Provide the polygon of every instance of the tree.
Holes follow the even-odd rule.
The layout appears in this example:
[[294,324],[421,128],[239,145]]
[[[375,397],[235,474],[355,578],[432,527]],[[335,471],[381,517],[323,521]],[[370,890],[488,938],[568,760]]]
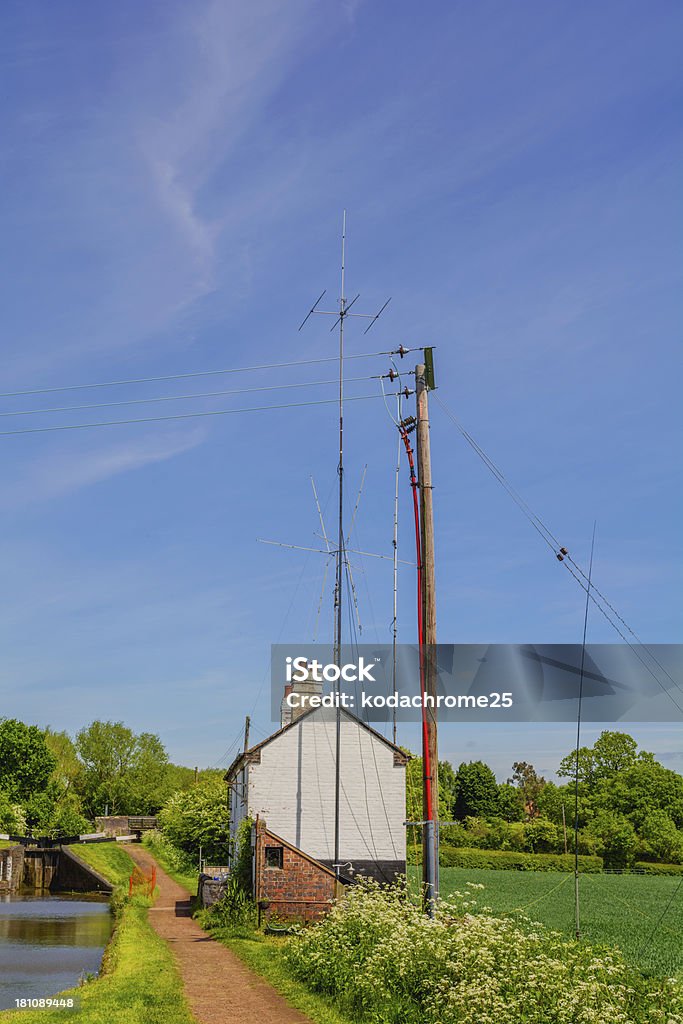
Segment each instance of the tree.
[[525,818],[524,802],[523,797],[519,789],[515,786],[509,783],[503,783],[498,788],[498,814],[505,822],[516,822],[521,821]]
[[546,780],[538,775],[532,764],[524,761],[513,762],[513,776],[507,782],[517,787],[521,794],[525,811],[530,818],[538,815],[538,800],[541,793],[546,784]]
[[564,807],[564,820],[570,826],[573,822],[575,795],[573,785],[559,786],[552,782],[546,782],[538,797],[537,808],[539,815],[560,826],[563,822],[563,805]]
[[672,819],[664,810],[654,809],[647,814],[642,823],[639,834],[643,847],[643,853],[647,858],[651,856],[656,860],[672,863],[680,863],[683,859],[683,834],[676,827]]
[[51,780],[55,788],[56,799],[60,801],[72,796],[77,790],[79,780],[83,769],[74,742],[66,731],[56,732],[49,727],[44,730],[45,743],[55,759],[55,766],[52,773]]
[[[407,821],[421,821],[423,816],[422,809],[423,777],[423,762],[421,757],[411,757],[406,768],[406,807]],[[439,761],[438,773],[439,783],[439,821],[452,821],[456,786],[455,775],[451,764],[446,761]]]
[[86,813],[93,817],[104,813],[107,808],[110,814],[137,814],[155,812],[167,797],[166,780],[168,761],[165,749],[158,736],[150,733],[135,734],[121,722],[106,722],[96,721],[76,735],[76,748],[83,767],[78,784]]
[[0,831],[17,835],[24,835],[26,831],[26,823],[21,806],[11,802],[6,793],[0,790]]
[[51,838],[71,837],[83,834],[90,830],[90,823],[80,812],[77,805],[72,802],[65,802],[56,808],[48,824],[45,834]]
[[606,867],[625,867],[630,864],[637,846],[637,836],[632,824],[625,816],[607,811],[600,811],[588,824],[586,831],[591,834],[599,840],[598,853],[604,858]]
[[175,846],[194,856],[198,856],[201,847],[203,857],[216,863],[225,863],[228,855],[228,817],[227,788],[224,780],[210,779],[187,790],[174,793],[158,815],[160,827],[167,839]]
[[168,784],[168,770],[169,764],[166,751],[159,737],[150,733],[141,733],[136,739],[129,775],[127,782],[129,798],[129,813],[156,813],[164,804],[170,795]]
[[[602,779],[608,779],[630,767],[640,760],[654,760],[653,755],[646,752],[637,753],[637,743],[631,736],[625,733],[607,730],[602,732],[592,748],[583,747],[578,750],[578,780],[592,785]],[[560,777],[576,777],[577,760],[576,749],[572,753],[563,758],[558,773]]]
[[56,764],[56,760],[48,748],[42,731],[34,725],[29,726],[15,719],[1,719],[0,724],[0,788],[6,795],[10,802],[20,802],[45,789]]
[[461,763],[456,774],[456,795],[454,808],[455,818],[460,821],[469,816],[485,818],[496,816],[498,809],[498,785],[491,769],[482,760],[466,763]]

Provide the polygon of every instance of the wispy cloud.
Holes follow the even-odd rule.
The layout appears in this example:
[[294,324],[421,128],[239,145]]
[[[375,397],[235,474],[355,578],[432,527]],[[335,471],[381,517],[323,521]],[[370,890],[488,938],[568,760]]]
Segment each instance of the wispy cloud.
[[13,481],[8,481],[0,498],[0,507],[13,508],[63,497],[116,476],[169,460],[198,446],[206,436],[202,427],[189,433],[166,435],[152,435],[131,441],[78,451],[67,451],[57,457],[41,456],[22,468],[19,476]]

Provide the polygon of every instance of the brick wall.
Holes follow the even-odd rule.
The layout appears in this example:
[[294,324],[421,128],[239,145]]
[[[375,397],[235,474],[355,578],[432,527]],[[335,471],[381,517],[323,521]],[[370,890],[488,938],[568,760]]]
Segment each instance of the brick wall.
[[[306,921],[318,920],[330,909],[331,901],[335,899],[336,880],[333,872],[298,849],[267,830],[265,821],[259,819],[256,823],[255,864],[255,898],[264,911],[267,918],[273,917],[287,920]],[[268,867],[268,848],[281,849],[282,867]]]

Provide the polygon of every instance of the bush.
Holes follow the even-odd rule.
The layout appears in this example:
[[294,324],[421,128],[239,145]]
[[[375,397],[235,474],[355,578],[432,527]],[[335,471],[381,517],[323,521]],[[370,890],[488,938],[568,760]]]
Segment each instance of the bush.
[[679,864],[654,863],[642,861],[636,861],[634,865],[634,869],[650,875],[683,875],[683,865]]
[[164,861],[170,870],[179,874],[197,875],[197,864],[194,857],[175,846],[158,830],[148,830],[143,837],[143,845],[156,857]]
[[[570,854],[542,854],[520,853],[509,851],[456,848],[441,845],[440,850],[440,864],[445,867],[503,869],[534,871],[549,871],[572,872],[574,868],[574,856]],[[583,873],[599,873],[603,867],[602,858],[591,856],[579,856],[579,871]]]
[[72,837],[87,833],[92,831],[92,825],[80,812],[76,807],[67,804],[61,807],[56,808],[49,822],[46,834],[51,838]]
[[203,859],[216,864],[226,863],[228,854],[228,815],[225,784],[219,779],[209,779],[187,790],[177,792],[171,796],[158,816],[159,825],[166,838],[174,845],[197,859],[201,846]]
[[430,920],[402,886],[382,887],[369,880],[353,886],[322,923],[300,932],[282,952],[294,973],[313,989],[331,996],[357,1021],[371,1021],[383,1024],[483,1024],[590,1024],[666,1024],[680,1021],[683,1008],[683,986],[675,979],[647,979],[625,962],[619,952],[572,941],[524,919],[521,923],[473,912],[472,889],[440,903],[435,918]]

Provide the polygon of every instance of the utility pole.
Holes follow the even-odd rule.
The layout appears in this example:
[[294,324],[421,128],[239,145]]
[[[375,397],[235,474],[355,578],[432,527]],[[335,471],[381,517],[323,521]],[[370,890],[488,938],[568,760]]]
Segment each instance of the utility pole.
[[432,911],[439,892],[438,827],[438,761],[436,691],[437,681],[436,642],[435,559],[428,395],[429,388],[434,386],[431,349],[425,351],[425,364],[419,364],[415,371],[416,387],[417,451],[422,557],[422,602],[423,648],[421,652],[424,675],[424,693],[433,699],[431,708],[427,700],[425,734],[427,750],[423,750],[424,779],[423,788],[423,874],[426,898]]
[[245,718],[244,741],[244,753],[248,750],[249,745],[250,723],[250,717],[248,714]]

